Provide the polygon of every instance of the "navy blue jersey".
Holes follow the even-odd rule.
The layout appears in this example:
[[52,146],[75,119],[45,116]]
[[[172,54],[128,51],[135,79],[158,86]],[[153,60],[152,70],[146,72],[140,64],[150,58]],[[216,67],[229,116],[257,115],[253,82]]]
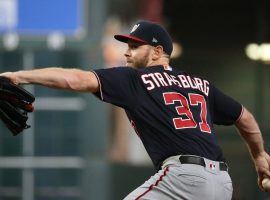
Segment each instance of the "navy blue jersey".
[[94,71],[98,79],[100,87],[100,91],[96,94],[100,99],[111,104],[124,108],[129,119],[136,132],[142,141],[154,165],[158,169],[164,160],[168,157],[181,154],[185,154],[201,156],[216,161],[224,161],[222,151],[218,144],[213,124],[226,125],[231,125],[239,118],[242,112],[242,105],[220,91],[205,79],[193,76],[174,68],[167,70],[162,66],[153,66],[140,69],[135,69],[128,67],[121,67],[106,69],[100,69]]

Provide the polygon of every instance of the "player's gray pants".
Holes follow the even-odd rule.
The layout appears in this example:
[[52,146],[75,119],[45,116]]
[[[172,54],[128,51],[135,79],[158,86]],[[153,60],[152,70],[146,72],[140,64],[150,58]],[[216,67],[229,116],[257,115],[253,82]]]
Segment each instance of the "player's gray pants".
[[162,169],[158,172],[142,185],[129,194],[124,200],[133,200],[137,199],[144,200],[230,200],[232,197],[233,188],[231,179],[227,171],[221,171],[219,168],[219,163],[214,161],[209,160],[204,158],[206,165],[205,167],[199,165],[191,164],[181,164],[179,160],[179,156],[174,156],[165,160],[163,164]]

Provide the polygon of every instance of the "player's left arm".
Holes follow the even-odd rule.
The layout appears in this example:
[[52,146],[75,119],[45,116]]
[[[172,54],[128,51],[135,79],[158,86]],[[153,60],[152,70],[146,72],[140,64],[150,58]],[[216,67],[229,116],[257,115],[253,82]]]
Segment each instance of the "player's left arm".
[[8,78],[16,84],[37,84],[45,86],[59,89],[63,89],[75,91],[85,92],[89,92],[96,93],[99,89],[99,84],[96,76],[93,72],[89,71],[85,71],[78,69],[67,69],[56,67],[48,67],[50,68],[37,69],[25,71],[9,72],[4,73],[0,74],[0,76],[4,76]]
[[255,166],[258,176],[258,183],[259,187],[263,190],[261,183],[262,183],[262,180],[265,175],[270,177],[270,173],[269,169],[270,163],[270,159],[269,155],[265,152],[263,138],[261,132],[257,123],[254,117],[247,109],[243,107],[242,115],[239,120],[237,120],[235,124],[238,130],[243,138],[246,142],[252,158],[254,162]]

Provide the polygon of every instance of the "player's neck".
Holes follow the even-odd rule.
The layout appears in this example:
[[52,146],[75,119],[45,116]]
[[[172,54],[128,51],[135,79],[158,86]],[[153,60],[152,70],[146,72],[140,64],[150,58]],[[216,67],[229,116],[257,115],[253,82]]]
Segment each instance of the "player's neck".
[[157,60],[151,60],[147,65],[147,67],[156,66],[160,65],[165,66],[169,66],[169,60],[170,59],[166,58],[163,57]]

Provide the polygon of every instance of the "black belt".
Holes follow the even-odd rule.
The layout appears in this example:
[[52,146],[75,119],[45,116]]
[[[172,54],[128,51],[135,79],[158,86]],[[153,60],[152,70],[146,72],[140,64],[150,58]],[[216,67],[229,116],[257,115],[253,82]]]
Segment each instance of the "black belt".
[[[193,164],[200,165],[205,167],[206,165],[204,159],[205,158],[194,156],[181,155],[179,158],[180,162],[183,164]],[[226,163],[224,162],[219,162],[219,169],[222,171],[228,171],[228,167]]]

